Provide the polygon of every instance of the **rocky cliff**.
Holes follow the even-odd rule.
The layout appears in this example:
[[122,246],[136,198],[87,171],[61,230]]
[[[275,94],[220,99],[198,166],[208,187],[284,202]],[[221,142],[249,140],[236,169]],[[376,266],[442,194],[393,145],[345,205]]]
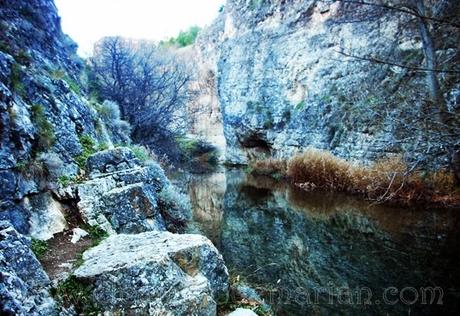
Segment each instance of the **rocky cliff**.
[[[377,10],[371,7],[357,7],[346,10],[340,1],[292,0],[287,1],[229,0],[213,25],[202,32],[196,45],[203,62],[215,76],[215,87],[222,116],[227,148],[226,159],[232,163],[240,164],[252,159],[266,156],[287,157],[310,146],[329,150],[342,157],[364,161],[371,161],[386,155],[404,153],[412,160],[423,160],[429,163],[446,165],[457,141],[430,132],[426,125],[419,124],[420,116],[426,109],[427,90],[424,73],[405,68],[348,57],[343,54],[379,57],[405,65],[424,65],[420,36],[414,24],[409,23],[413,17],[389,10]],[[436,53],[444,69],[449,69],[458,59],[458,48],[453,39],[459,37],[455,29],[447,28],[432,36],[448,36],[437,47]],[[445,99],[451,112],[458,111],[459,74],[440,76]],[[212,102],[210,108],[217,108]]]
[[151,157],[141,156],[129,148],[114,144],[130,144],[126,122],[120,120],[119,111],[111,102],[98,103],[90,99],[88,91],[90,80],[84,63],[76,54],[76,44],[62,32],[56,8],[52,0],[34,0],[30,1],[0,0],[0,282],[0,315],[71,315],[110,312],[116,314],[145,315],[169,314],[182,315],[216,315],[216,304],[228,297],[228,273],[221,256],[209,240],[201,235],[173,234],[184,231],[191,215],[188,198],[169,182],[162,169]]
[[0,38],[0,130],[1,156],[0,171],[2,209],[0,217],[4,219],[10,219],[21,232],[28,232],[30,228],[28,222],[32,209],[27,207],[26,198],[34,196],[47,190],[53,178],[55,182],[61,175],[74,176],[79,170],[74,158],[84,152],[79,137],[87,134],[97,140],[96,130],[99,118],[95,110],[89,106],[80,82],[84,64],[76,55],[76,44],[61,31],[60,21],[53,1],[2,1],[0,8],[1,33]]

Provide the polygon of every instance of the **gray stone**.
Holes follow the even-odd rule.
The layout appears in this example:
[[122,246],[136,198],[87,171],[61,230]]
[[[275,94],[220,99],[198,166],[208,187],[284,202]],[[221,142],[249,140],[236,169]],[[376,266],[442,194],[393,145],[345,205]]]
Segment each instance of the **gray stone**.
[[116,232],[121,233],[136,233],[155,230],[165,230],[164,221],[159,212],[156,197],[156,192],[154,186],[147,184],[138,183],[113,189],[102,196],[102,204],[103,202],[102,212],[109,221]]
[[[162,192],[163,188],[171,186],[163,171],[155,162],[145,167],[139,167],[117,171],[112,173],[100,173],[94,174],[94,178],[76,186],[75,194],[71,188],[61,189],[57,192],[60,197],[78,199],[78,208],[84,221],[90,225],[96,225],[110,233],[119,232],[136,232],[159,229],[164,229],[163,221],[157,212],[157,192]],[[190,208],[185,209],[176,207],[175,209],[161,208],[162,215],[168,215],[167,223],[176,223],[183,226],[190,217]],[[139,201],[146,202],[138,206]]]
[[19,233],[24,234],[28,234],[30,229],[29,218],[30,215],[27,209],[26,209],[21,205],[16,204],[12,202],[2,202],[0,205],[0,221],[9,221],[12,225]]
[[35,195],[25,199],[25,206],[30,214],[29,219],[30,228],[29,233],[34,239],[47,240],[53,237],[54,234],[64,231],[67,227],[67,223],[64,214],[63,206],[56,200],[52,196],[49,192]]
[[249,309],[241,308],[237,308],[237,309],[229,314],[227,315],[230,316],[257,316],[257,314],[251,310]]
[[4,201],[5,200],[12,200],[16,191],[16,178],[14,173],[10,171],[0,171],[0,200]]
[[133,168],[137,166],[140,166],[140,162],[129,148],[125,147],[117,147],[119,148],[110,149],[98,152],[88,158],[87,163],[87,168],[90,173],[107,173]]
[[199,235],[178,235],[165,232],[148,232],[135,235],[115,235],[108,238],[98,246],[87,251],[83,254],[84,264],[73,273],[82,282],[93,285],[92,294],[95,301],[99,307],[106,311],[139,315],[156,315],[160,313],[170,313],[176,315],[216,315],[216,301],[226,300],[228,296],[228,273],[221,256],[216,249],[208,239]]
[[0,314],[5,315],[57,315],[58,311],[57,307],[53,299],[49,295],[48,290],[50,283],[49,279],[29,247],[30,243],[28,239],[21,235],[7,221],[0,221],[0,309]]

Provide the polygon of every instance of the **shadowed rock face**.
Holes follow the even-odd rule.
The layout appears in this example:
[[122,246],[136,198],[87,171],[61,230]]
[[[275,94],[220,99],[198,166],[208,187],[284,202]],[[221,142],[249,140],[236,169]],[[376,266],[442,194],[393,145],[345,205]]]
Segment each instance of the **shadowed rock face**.
[[[79,140],[80,136],[87,135],[96,140],[111,144],[112,140],[103,135],[99,137],[95,127],[98,120],[98,114],[89,104],[79,79],[85,65],[76,54],[76,44],[62,32],[56,8],[52,0],[36,0],[26,1],[6,0],[0,2],[0,158],[0,199],[4,202],[0,206],[0,218],[10,220],[17,229],[24,233],[29,233],[28,222],[32,216],[41,216],[21,203],[25,197],[42,193],[50,188],[50,183],[62,176],[72,177],[79,170],[73,158],[82,153],[82,147]],[[42,168],[40,172],[33,172],[33,166]],[[48,173],[42,172],[46,166]]]
[[110,237],[98,246],[84,253],[84,264],[76,270],[74,274],[78,279],[91,285],[93,296],[99,307],[106,311],[139,315],[169,313],[176,315],[216,315],[216,302],[225,301],[228,294],[228,273],[221,256],[217,250],[207,238],[197,235],[177,235],[165,232],[149,232],[135,235],[118,235]]
[[119,147],[114,149],[109,150],[105,150],[97,153],[88,158],[87,163],[87,168],[92,176],[96,175],[100,173],[108,173],[126,169],[130,169],[140,165],[140,161],[136,158],[134,154],[129,148],[123,147]]

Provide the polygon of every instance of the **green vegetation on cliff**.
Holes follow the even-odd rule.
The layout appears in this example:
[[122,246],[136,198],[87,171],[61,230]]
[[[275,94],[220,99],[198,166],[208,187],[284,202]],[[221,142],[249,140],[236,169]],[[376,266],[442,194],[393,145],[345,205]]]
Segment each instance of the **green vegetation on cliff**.
[[164,41],[159,44],[161,45],[168,46],[172,46],[185,47],[194,44],[199,32],[200,32],[201,28],[197,26],[193,26],[191,27],[185,31],[181,31],[178,35],[177,37],[170,38],[169,40],[164,42]]

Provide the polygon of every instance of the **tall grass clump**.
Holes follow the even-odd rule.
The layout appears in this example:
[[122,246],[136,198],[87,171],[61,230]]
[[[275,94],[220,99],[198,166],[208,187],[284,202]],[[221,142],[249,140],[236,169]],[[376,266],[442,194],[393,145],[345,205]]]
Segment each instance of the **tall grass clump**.
[[430,202],[448,205],[460,205],[460,190],[455,184],[455,178],[452,172],[445,170],[441,170],[431,173],[427,173],[408,166],[401,156],[390,157],[379,160],[370,165],[351,163],[326,151],[315,149],[309,149],[305,152],[297,155],[290,159],[287,164],[287,177],[301,187],[309,189],[315,188],[340,191],[362,195],[371,200],[382,202],[389,202],[396,201],[408,203],[417,202]]
[[329,152],[315,149],[310,149],[302,154],[296,155],[287,162],[287,176],[296,183],[310,183],[322,188],[338,190],[344,190],[350,186],[350,170],[351,166],[346,160],[336,157]]
[[310,148],[286,161],[274,159],[269,159],[251,162],[249,170],[252,174],[270,176],[276,179],[284,177],[298,186],[306,190],[318,189],[332,191],[339,191],[361,195],[370,200],[381,202],[391,202],[414,203],[425,202],[453,206],[460,205],[460,189],[456,184],[453,172],[446,170],[439,170],[435,172],[427,172],[409,166],[400,155],[381,159],[369,165],[354,163],[335,156],[328,151]]

